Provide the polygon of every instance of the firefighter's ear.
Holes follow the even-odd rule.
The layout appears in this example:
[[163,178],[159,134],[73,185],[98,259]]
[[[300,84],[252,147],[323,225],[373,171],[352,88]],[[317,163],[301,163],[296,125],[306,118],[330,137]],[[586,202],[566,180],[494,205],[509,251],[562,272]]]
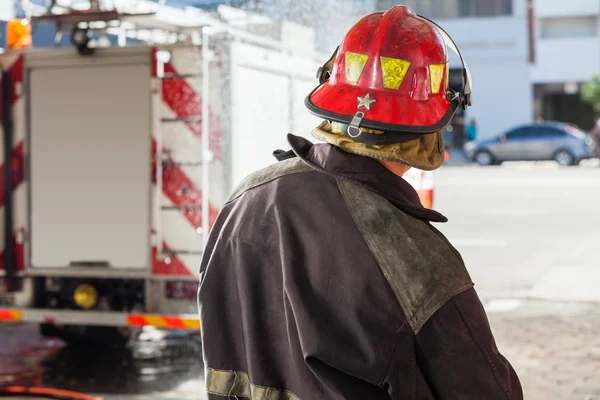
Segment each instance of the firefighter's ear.
[[331,76],[332,69],[339,50],[339,45],[334,52],[331,57],[323,66],[318,69],[317,74],[317,80],[318,78],[320,84],[322,84],[329,80]]

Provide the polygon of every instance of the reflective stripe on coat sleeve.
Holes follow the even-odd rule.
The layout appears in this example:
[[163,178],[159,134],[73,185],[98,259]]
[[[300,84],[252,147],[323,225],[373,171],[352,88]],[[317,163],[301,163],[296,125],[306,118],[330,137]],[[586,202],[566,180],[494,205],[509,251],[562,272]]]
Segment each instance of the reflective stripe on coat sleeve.
[[274,389],[267,387],[256,385],[250,382],[248,374],[244,372],[235,371],[217,370],[211,368],[207,368],[206,384],[208,393],[223,396],[229,396],[243,397],[252,400],[302,400],[296,395],[290,391]]

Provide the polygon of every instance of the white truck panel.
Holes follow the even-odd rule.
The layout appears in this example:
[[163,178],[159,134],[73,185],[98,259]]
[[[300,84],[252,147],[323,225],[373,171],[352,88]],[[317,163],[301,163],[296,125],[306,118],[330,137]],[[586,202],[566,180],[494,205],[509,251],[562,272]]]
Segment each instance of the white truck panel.
[[295,100],[293,104],[294,120],[294,125],[292,131],[295,135],[305,137],[314,143],[318,140],[312,137],[312,132],[323,120],[315,116],[308,112],[304,104],[305,97],[314,90],[318,83],[315,77],[311,77],[309,78],[295,78],[293,86],[293,95]]
[[111,268],[145,269],[149,264],[151,135],[150,65],[109,65],[69,68],[42,68],[32,70],[30,78],[30,113],[31,263],[32,267],[68,267],[71,263],[86,262],[108,262]]
[[290,94],[290,77],[274,74],[245,67],[238,67],[236,71],[232,109],[234,113],[233,123],[232,158],[232,181],[235,187],[249,172],[261,169],[276,161],[271,154],[274,149],[286,147],[285,136],[291,130],[290,123],[290,112],[288,101]]
[[278,149],[290,149],[285,136],[292,133],[309,138],[312,130],[320,121],[308,113],[303,105],[305,97],[316,85],[316,78],[311,74],[319,68],[317,63],[308,58],[294,56],[281,52],[238,43],[231,45],[231,63],[232,119],[231,161],[232,185],[236,186],[248,173],[265,167],[275,162],[271,151]]

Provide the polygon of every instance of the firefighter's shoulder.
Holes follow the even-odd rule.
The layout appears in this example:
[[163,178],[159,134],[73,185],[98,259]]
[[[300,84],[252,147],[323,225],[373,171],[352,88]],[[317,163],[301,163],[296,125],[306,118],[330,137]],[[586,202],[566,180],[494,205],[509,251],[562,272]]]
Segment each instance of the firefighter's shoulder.
[[229,197],[226,203],[230,203],[238,199],[247,192],[287,176],[314,171],[314,170],[299,158],[295,157],[282,161],[278,162],[265,168],[248,175],[234,190]]
[[417,334],[434,313],[455,296],[473,287],[473,283],[460,255],[443,235],[428,222],[411,215],[401,210],[385,198],[370,190],[342,179],[339,183],[342,195],[356,225],[393,292],[412,330]]

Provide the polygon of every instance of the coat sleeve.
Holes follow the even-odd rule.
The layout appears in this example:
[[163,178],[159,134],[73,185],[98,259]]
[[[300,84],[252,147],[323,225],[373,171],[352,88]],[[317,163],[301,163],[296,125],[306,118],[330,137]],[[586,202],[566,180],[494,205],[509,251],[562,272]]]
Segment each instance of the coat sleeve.
[[518,400],[523,399],[522,387],[515,371],[508,361],[499,353],[484,309],[474,289],[471,289],[454,297],[433,315],[416,337],[416,348],[418,364],[427,380],[431,390],[435,392],[440,399],[455,399]]

